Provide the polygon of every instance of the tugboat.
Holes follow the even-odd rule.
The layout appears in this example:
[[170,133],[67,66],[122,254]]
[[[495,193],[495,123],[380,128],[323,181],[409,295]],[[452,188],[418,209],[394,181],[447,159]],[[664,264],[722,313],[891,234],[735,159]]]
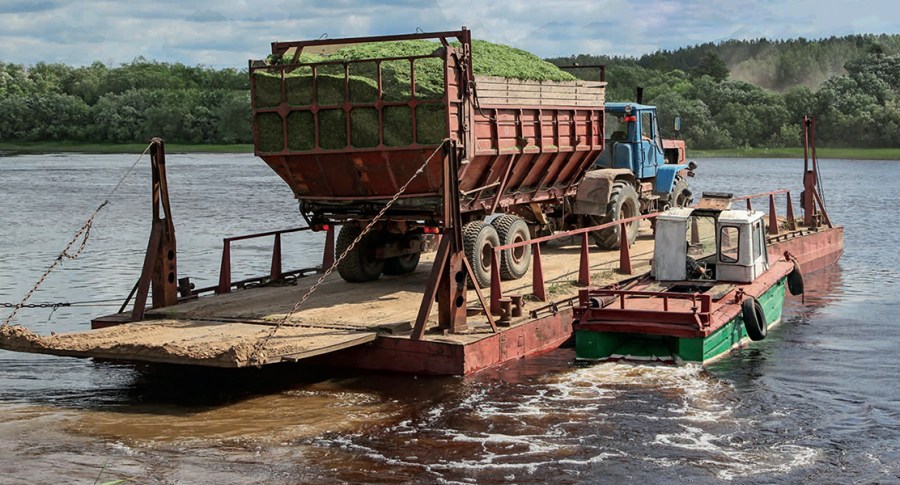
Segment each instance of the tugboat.
[[654,254],[650,272],[622,287],[584,289],[579,292],[579,302],[574,311],[576,356],[580,360],[616,359],[706,363],[749,341],[759,341],[766,337],[768,328],[780,322],[786,290],[796,296],[804,291],[799,262],[788,253],[773,262],[767,251],[765,212],[731,209],[731,194],[705,193],[697,208],[675,208],[661,214],[656,220]]

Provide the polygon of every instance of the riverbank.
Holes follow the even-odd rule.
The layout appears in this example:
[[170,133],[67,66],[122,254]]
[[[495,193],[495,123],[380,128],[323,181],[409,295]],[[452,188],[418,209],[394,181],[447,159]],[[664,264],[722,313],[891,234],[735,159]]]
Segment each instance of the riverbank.
[[[118,144],[96,143],[60,142],[35,142],[31,143],[25,142],[18,143],[14,142],[0,143],[0,154],[30,154],[53,153],[79,153],[102,154],[141,153],[146,148],[148,144]],[[166,143],[166,153],[253,153],[253,144],[216,145],[210,144],[188,144]]]
[[[785,148],[745,148],[702,150],[692,150],[688,146],[688,158],[803,158],[803,147]],[[900,160],[900,148],[817,148],[818,159],[878,160]]]
[[[28,154],[51,153],[95,153],[99,154],[140,153],[147,147],[143,144],[115,144],[66,142],[4,143],[0,142],[0,154]],[[803,147],[793,148],[744,148],[701,150],[688,149],[688,158],[803,158]],[[900,160],[900,148],[818,148],[817,155],[822,159],[896,160]],[[166,143],[167,153],[253,153],[253,144],[214,145],[202,144],[188,144]]]

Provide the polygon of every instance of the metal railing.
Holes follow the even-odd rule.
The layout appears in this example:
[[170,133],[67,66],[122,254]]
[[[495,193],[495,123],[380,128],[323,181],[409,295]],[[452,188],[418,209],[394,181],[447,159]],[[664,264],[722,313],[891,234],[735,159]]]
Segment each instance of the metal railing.
[[[712,295],[694,292],[688,293],[643,291],[603,289],[584,289],[579,292],[579,302],[576,318],[580,318],[582,313],[588,313],[591,320],[599,320],[637,322],[650,322],[661,325],[688,325],[703,328],[710,325],[712,308]],[[654,298],[663,299],[662,310],[634,308],[626,308],[626,300],[643,301]],[[689,301],[690,307],[670,308],[670,300]],[[592,299],[598,303],[592,304]]]
[[[213,291],[217,294],[229,293],[232,287],[257,282],[261,282],[265,279],[272,281],[278,280],[288,276],[310,272],[317,272],[332,265],[334,258],[334,226],[328,226],[325,248],[321,267],[299,269],[285,272],[282,267],[282,257],[281,240],[283,234],[312,230],[312,227],[300,227],[224,238],[218,286],[199,289],[195,293]],[[270,271],[268,276],[251,278],[233,282],[231,275],[231,243],[237,241],[274,236]]]
[[581,235],[579,272],[578,283],[586,286],[591,284],[590,265],[590,253],[589,249],[590,241],[589,232],[620,226],[620,256],[619,273],[628,275],[633,274],[628,237],[628,225],[636,221],[653,219],[660,213],[652,213],[609,222],[595,226],[576,229],[541,237],[494,247],[491,256],[490,310],[492,314],[501,314],[501,306],[502,292],[499,265],[500,252],[532,245],[532,292],[539,301],[547,301],[547,295],[542,265],[540,244],[549,241],[579,235]]
[[786,228],[791,231],[797,230],[796,220],[794,216],[792,201],[789,189],[779,189],[774,191],[736,197],[733,199],[734,201],[745,200],[748,211],[752,211],[752,199],[767,197],[769,202],[768,217],[768,231],[770,235],[778,235],[779,231],[775,199],[775,195],[786,194]]

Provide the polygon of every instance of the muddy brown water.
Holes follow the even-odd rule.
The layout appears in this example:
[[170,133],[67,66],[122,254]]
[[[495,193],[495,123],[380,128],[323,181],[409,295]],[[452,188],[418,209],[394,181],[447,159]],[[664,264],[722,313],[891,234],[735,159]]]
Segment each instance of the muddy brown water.
[[[132,477],[139,483],[341,483],[341,482],[552,483],[645,482],[900,482],[899,273],[894,255],[900,238],[896,194],[900,193],[900,178],[884,176],[897,162],[823,160],[825,195],[833,219],[846,225],[846,253],[839,266],[808,276],[806,304],[788,299],[783,321],[764,341],[735,352],[705,368],[603,363],[576,363],[571,349],[561,349],[464,378],[387,374],[287,365],[243,371],[172,368],[0,352],[0,483],[94,483]],[[0,303],[18,301],[136,157],[123,155],[32,155],[0,158]],[[170,187],[179,244],[179,272],[202,286],[215,284],[222,237],[302,224],[287,187],[258,160],[246,155],[169,155]],[[85,254],[77,261],[66,261],[34,299],[37,303],[122,300],[139,272],[149,226],[149,173],[146,164],[128,179],[98,220]],[[799,194],[801,163],[794,160],[702,160],[693,187],[700,190],[733,190],[737,194],[789,187]],[[26,309],[18,321],[39,332],[86,330],[90,316],[115,311],[113,301],[52,310]],[[234,246],[235,278],[265,273],[269,265],[270,240],[248,241]],[[297,234],[284,238],[286,266],[308,265],[320,257],[320,236]]]

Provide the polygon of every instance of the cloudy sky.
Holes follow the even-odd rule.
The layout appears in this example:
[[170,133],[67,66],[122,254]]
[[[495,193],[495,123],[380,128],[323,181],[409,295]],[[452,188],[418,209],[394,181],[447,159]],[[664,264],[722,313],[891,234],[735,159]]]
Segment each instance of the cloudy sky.
[[29,64],[42,61],[83,65],[97,60],[112,64],[131,61],[134,57],[215,66],[245,67],[247,59],[264,57],[272,40],[301,40],[323,36],[336,37],[407,33],[422,30],[455,30],[464,24],[473,30],[474,37],[516,46],[545,57],[582,53],[618,55],[639,55],[653,51],[733,38],[815,38],[856,33],[900,33],[900,9],[896,0],[829,0],[811,1],[789,0],[564,0],[552,1],[474,0],[391,1],[381,0],[218,0],[210,3],[185,0],[0,0],[0,61]]

